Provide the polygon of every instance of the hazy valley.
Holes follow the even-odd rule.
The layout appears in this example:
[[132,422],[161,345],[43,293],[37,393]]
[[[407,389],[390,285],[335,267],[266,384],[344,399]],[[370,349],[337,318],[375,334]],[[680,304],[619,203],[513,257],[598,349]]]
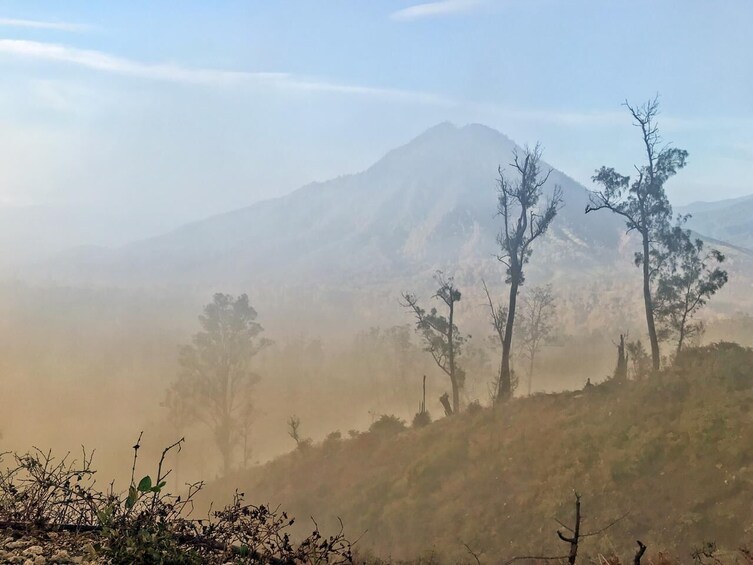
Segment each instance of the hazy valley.
[[751,7],[742,0],[710,5],[637,1],[636,5],[485,0],[362,3],[154,2],[64,5],[43,0],[0,7],[0,563],[148,565],[253,564],[296,565],[476,564],[753,565],[753,205],[749,31]]

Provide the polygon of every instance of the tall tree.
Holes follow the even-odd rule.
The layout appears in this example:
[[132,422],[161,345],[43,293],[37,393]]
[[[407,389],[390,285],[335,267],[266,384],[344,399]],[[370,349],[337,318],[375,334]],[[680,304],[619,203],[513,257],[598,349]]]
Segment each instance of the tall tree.
[[177,381],[171,390],[173,404],[176,400],[175,395],[179,396],[183,405],[195,419],[205,424],[212,432],[213,438],[222,458],[222,473],[227,476],[232,467],[234,451],[247,436],[247,430],[253,405],[253,387],[260,378],[252,369],[252,359],[270,341],[259,337],[263,330],[262,326],[256,322],[257,312],[249,303],[248,297],[244,294],[236,298],[230,295],[217,293],[199,317],[201,330],[193,336],[192,343],[181,348],[179,359],[180,370]]
[[497,399],[504,401],[512,396],[512,386],[510,361],[518,291],[525,280],[524,267],[531,257],[533,243],[546,232],[562,205],[562,194],[559,186],[555,187],[552,197],[545,202],[543,206],[538,206],[544,186],[550,176],[551,170],[543,174],[541,168],[541,147],[537,144],[533,150],[525,149],[522,154],[515,149],[511,165],[514,171],[514,179],[507,175],[500,166],[498,170],[498,214],[502,219],[503,224],[497,239],[501,249],[498,259],[506,266],[507,282],[510,286],[506,320],[502,348],[502,359]]
[[682,225],[688,217],[679,218],[678,224],[664,236],[664,260],[660,266],[657,278],[656,301],[656,312],[665,337],[673,336],[677,339],[676,351],[679,353],[687,339],[697,336],[702,330],[702,323],[693,321],[695,315],[717,291],[725,285],[728,279],[727,272],[719,267],[725,260],[724,254],[715,249],[705,251],[703,240],[692,238],[689,230],[683,229]]
[[520,338],[523,354],[529,362],[527,390],[530,397],[532,390],[532,381],[535,357],[544,343],[549,337],[553,328],[553,323],[556,312],[555,298],[550,284],[534,287],[523,295],[520,323],[517,330]]
[[635,264],[642,268],[644,305],[650,344],[653,370],[658,370],[660,363],[659,341],[655,321],[655,310],[652,292],[652,284],[657,273],[657,265],[651,263],[661,252],[660,247],[663,236],[668,230],[673,211],[666,196],[664,185],[677,171],[685,166],[688,152],[662,143],[656,119],[659,109],[658,96],[638,108],[624,102],[634,120],[634,125],[640,129],[646,163],[635,167],[638,176],[631,182],[631,177],[618,174],[614,168],[601,167],[591,179],[602,188],[591,193],[590,203],[586,206],[586,213],[606,209],[622,217],[625,221],[628,232],[637,232],[641,241],[641,248],[635,255]]
[[403,306],[410,309],[416,317],[416,330],[421,336],[424,342],[425,350],[431,354],[436,364],[450,379],[452,390],[452,407],[454,414],[460,410],[460,393],[464,386],[465,380],[465,371],[458,365],[458,360],[462,352],[462,346],[467,341],[467,337],[459,333],[455,320],[455,312],[456,304],[461,300],[461,292],[455,285],[452,277],[446,278],[441,271],[437,271],[435,279],[439,286],[433,298],[438,299],[446,306],[447,316],[439,314],[436,308],[432,308],[429,312],[419,306],[417,297],[410,293],[402,293]]

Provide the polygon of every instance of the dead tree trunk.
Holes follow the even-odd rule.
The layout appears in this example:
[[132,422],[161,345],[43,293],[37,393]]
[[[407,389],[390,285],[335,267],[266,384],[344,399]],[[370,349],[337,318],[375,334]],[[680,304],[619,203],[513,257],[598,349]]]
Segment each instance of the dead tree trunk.
[[439,399],[441,403],[444,408],[445,414],[447,416],[451,416],[453,413],[453,409],[449,401],[449,395],[445,392]]
[[627,380],[628,357],[626,352],[625,339],[624,335],[620,334],[620,343],[617,345],[618,355],[616,367],[613,376],[614,379],[621,382]]
[[426,391],[426,375],[423,375],[423,389],[422,400],[419,407],[419,414],[424,414],[426,411],[425,405]]

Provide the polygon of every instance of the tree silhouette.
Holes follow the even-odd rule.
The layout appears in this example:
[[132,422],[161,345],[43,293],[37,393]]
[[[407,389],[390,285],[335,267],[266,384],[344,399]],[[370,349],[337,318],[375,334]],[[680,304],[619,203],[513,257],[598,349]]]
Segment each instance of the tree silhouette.
[[638,176],[631,182],[630,177],[619,174],[613,168],[601,167],[592,178],[601,188],[591,194],[590,202],[586,208],[586,213],[606,209],[624,218],[628,232],[636,231],[641,239],[641,249],[635,255],[635,264],[642,268],[644,305],[650,344],[653,370],[658,370],[660,363],[659,341],[655,321],[655,310],[652,292],[652,283],[657,273],[657,266],[651,262],[661,254],[660,246],[669,226],[672,215],[672,209],[666,196],[664,185],[677,171],[685,166],[688,153],[684,150],[662,145],[656,120],[659,109],[658,96],[638,108],[624,102],[634,120],[634,125],[640,128],[647,163],[635,167]]
[[497,239],[501,249],[498,259],[507,267],[507,282],[510,286],[506,320],[502,346],[502,360],[497,395],[497,400],[506,400],[512,396],[512,384],[510,360],[518,292],[520,287],[525,282],[524,266],[529,260],[533,252],[532,243],[546,232],[562,205],[562,195],[560,187],[555,187],[552,197],[542,207],[538,206],[543,187],[548,180],[551,170],[544,174],[541,170],[541,149],[538,143],[533,150],[525,149],[521,155],[517,150],[513,152],[512,166],[517,177],[513,180],[507,176],[501,167],[498,170],[498,215],[502,218],[503,224]]
[[675,337],[677,341],[676,351],[680,352],[687,339],[697,336],[703,329],[702,323],[693,321],[695,315],[717,291],[725,285],[728,279],[727,272],[719,267],[725,260],[724,255],[714,248],[705,252],[703,240],[692,238],[690,232],[681,226],[688,216],[680,219],[677,226],[667,233],[664,239],[665,259],[660,266],[657,278],[656,305],[657,318],[663,327],[663,337]]
[[438,367],[450,377],[452,390],[452,408],[455,414],[460,410],[460,394],[465,382],[465,372],[457,363],[462,351],[462,346],[468,338],[460,334],[455,323],[455,305],[461,300],[461,291],[455,287],[453,277],[446,278],[441,271],[437,271],[435,278],[439,286],[433,298],[438,298],[447,307],[447,316],[440,315],[435,307],[428,312],[419,306],[417,297],[413,294],[403,293],[403,306],[410,309],[416,317],[416,330],[422,337],[426,351],[430,353]]
[[253,406],[253,388],[260,377],[251,369],[252,358],[270,342],[258,336],[263,332],[262,326],[256,322],[257,314],[245,294],[235,298],[230,295],[218,293],[214,295],[212,302],[205,306],[203,314],[198,317],[202,330],[193,336],[192,343],[181,348],[179,359],[180,370],[177,381],[171,389],[170,403],[174,405],[179,398],[180,405],[196,420],[206,425],[212,432],[214,441],[222,457],[222,473],[227,476],[232,467],[234,451],[247,436],[247,431]]

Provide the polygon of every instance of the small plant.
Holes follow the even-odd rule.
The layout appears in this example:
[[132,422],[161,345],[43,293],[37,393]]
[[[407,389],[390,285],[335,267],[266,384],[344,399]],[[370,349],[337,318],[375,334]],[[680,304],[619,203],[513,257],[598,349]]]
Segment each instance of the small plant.
[[287,422],[289,430],[288,429],[288,434],[296,443],[296,447],[301,450],[305,449],[311,446],[313,442],[311,438],[305,438],[301,436],[300,431],[301,422],[299,417],[294,415],[289,418]]
[[718,551],[717,544],[712,541],[708,541],[692,551],[691,556],[694,562],[699,565],[710,564],[717,564],[721,565],[722,561],[717,556]]
[[470,414],[475,414],[479,413],[482,409],[482,407],[479,401],[478,400],[474,400],[468,404],[467,409],[466,407],[466,412]]
[[415,428],[421,428],[426,426],[430,424],[432,420],[429,411],[423,411],[421,412],[417,412],[414,417],[412,421],[412,426]]

